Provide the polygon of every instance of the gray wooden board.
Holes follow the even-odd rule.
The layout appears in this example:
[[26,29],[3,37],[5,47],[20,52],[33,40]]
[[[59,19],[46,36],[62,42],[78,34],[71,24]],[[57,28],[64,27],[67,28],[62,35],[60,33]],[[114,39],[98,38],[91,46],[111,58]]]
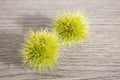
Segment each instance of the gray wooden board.
[[[0,80],[120,80],[120,0],[0,0]],[[30,28],[34,29],[49,28],[50,30],[53,28],[51,24],[54,17],[64,12],[65,11],[75,11],[77,10],[84,11],[86,14],[88,18],[90,24],[89,26],[89,30],[90,40],[82,44],[77,44],[71,47],[67,48],[63,48],[59,54],[61,55],[61,59],[59,59],[59,63],[55,66],[55,70],[52,72],[53,71],[48,71],[44,73],[44,75],[38,73],[38,71],[34,70],[28,70],[30,69],[22,65],[22,59],[20,53],[21,45],[24,41],[23,39],[27,32],[29,27]]]

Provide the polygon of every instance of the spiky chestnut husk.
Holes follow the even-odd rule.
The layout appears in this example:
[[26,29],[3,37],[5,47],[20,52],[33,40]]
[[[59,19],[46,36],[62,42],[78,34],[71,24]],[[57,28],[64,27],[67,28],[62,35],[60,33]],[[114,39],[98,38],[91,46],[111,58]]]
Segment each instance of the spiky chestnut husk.
[[52,70],[54,66],[57,62],[58,58],[59,44],[56,36],[53,35],[55,34],[51,34],[46,31],[48,30],[34,32],[31,30],[30,29],[28,37],[25,38],[25,43],[23,45],[22,56],[23,54],[23,60],[24,64],[26,64],[31,67],[42,71],[48,69],[48,68]]
[[78,13],[80,12],[75,13],[71,13],[67,12],[68,13],[65,13],[55,19],[53,24],[54,24],[56,35],[57,33],[58,38],[64,42],[70,43],[74,42],[83,41],[88,38],[88,26],[86,18],[83,14],[84,13]]

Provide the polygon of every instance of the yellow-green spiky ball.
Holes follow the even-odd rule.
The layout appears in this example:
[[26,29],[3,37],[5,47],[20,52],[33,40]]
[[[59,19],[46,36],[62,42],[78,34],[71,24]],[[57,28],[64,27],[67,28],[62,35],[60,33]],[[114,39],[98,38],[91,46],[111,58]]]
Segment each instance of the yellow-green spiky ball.
[[52,69],[56,63],[58,59],[58,55],[59,45],[57,38],[53,35],[55,34],[51,34],[44,30],[45,31],[40,31],[34,32],[32,30],[28,32],[30,33],[29,34],[28,36],[25,40],[25,43],[23,45],[22,56],[23,54],[23,62],[31,67],[35,68],[36,69],[42,70],[46,69],[50,68],[48,69]]
[[78,13],[80,12],[75,13],[71,13],[67,12],[69,13],[65,13],[60,16],[57,17],[54,21],[55,33],[56,31],[57,35],[61,41],[62,40],[64,42],[69,42],[67,43],[71,42],[70,43],[78,41],[82,41],[88,38],[87,32],[88,30],[88,25],[86,19],[86,17],[82,14],[84,13]]

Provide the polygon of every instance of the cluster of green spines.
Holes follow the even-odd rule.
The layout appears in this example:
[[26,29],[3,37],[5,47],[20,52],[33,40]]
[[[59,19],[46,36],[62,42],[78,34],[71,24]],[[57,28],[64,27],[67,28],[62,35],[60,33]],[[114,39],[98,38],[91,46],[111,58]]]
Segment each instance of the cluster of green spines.
[[59,49],[59,44],[57,38],[53,33],[53,35],[49,33],[45,30],[43,31],[36,31],[38,32],[29,31],[29,35],[28,36],[25,40],[25,43],[23,44],[23,48],[22,52],[23,56],[23,62],[31,67],[41,70],[47,69],[50,68],[51,70],[56,63],[58,58],[58,53],[57,53]]
[[39,70],[43,70],[48,69],[48,68],[52,70],[54,66],[57,62],[59,56],[58,55],[59,47],[60,47],[59,43],[61,42],[66,43],[71,43],[79,41],[82,41],[88,38],[88,26],[86,18],[82,13],[76,12],[78,13],[64,13],[64,14],[60,16],[55,19],[53,25],[54,25],[54,29],[53,33],[48,33],[48,31],[47,30],[39,31],[33,32],[35,31],[30,30],[28,35],[25,39],[25,44],[24,42],[22,52],[23,60],[24,64],[30,65],[29,66]]
[[88,29],[87,25],[88,26],[86,18],[82,13],[64,13],[64,14],[56,18],[54,22],[55,31],[57,34],[57,35],[59,38],[60,39],[64,42],[67,42],[70,43],[68,42],[72,43],[70,42],[82,41],[86,39],[87,37],[88,39],[87,32],[87,27]]

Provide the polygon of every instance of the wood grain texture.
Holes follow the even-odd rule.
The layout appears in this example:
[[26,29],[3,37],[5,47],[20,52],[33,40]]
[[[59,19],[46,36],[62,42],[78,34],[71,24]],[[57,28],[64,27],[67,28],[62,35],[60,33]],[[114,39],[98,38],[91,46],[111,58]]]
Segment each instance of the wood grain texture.
[[[0,0],[0,80],[120,80],[120,0]],[[38,29],[48,27],[46,28],[52,29],[52,19],[57,15],[58,15],[64,11],[75,11],[77,10],[84,11],[88,17],[90,24],[90,31],[89,29],[90,37],[91,39],[83,44],[76,44],[75,46],[68,48],[62,49],[60,53],[61,57],[60,62],[59,60],[59,65],[55,66],[55,68],[54,72],[49,71],[44,73],[44,75],[38,73],[37,71],[33,70],[28,70],[28,68],[24,67],[21,62],[22,59],[20,55],[21,43],[24,43],[23,39],[27,32],[28,28]]]

